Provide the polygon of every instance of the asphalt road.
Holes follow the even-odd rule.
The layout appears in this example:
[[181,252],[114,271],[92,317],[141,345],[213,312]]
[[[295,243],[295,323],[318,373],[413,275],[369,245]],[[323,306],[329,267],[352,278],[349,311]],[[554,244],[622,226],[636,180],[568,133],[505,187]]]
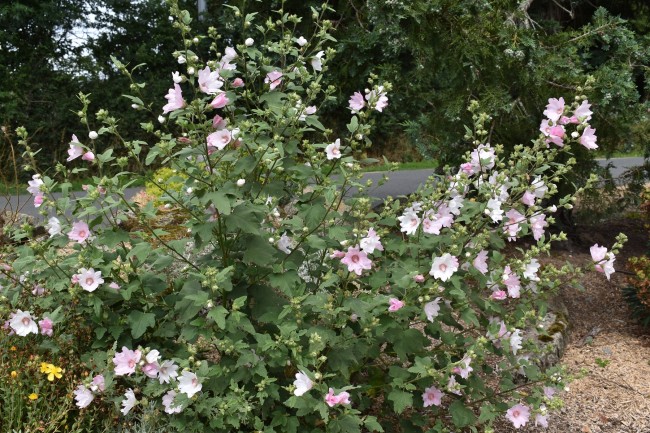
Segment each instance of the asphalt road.
[[[378,187],[377,182],[381,179],[384,173],[380,172],[372,172],[364,174],[364,179],[372,179],[375,185],[369,191],[370,195],[378,199],[382,199],[388,196],[396,197],[414,192],[432,173],[432,169],[400,171],[388,173],[389,181]],[[45,218],[39,214],[37,209],[33,205],[33,200],[29,194],[17,196],[0,197],[0,211],[5,210],[9,210],[16,211],[36,217],[40,222]],[[609,160],[601,159],[597,161],[602,166],[612,165],[611,172],[613,177],[618,177],[627,169],[643,165],[643,158],[636,157],[634,158],[614,158]],[[131,188],[126,191],[127,198],[134,196],[141,188]],[[77,194],[84,194],[82,191]]]

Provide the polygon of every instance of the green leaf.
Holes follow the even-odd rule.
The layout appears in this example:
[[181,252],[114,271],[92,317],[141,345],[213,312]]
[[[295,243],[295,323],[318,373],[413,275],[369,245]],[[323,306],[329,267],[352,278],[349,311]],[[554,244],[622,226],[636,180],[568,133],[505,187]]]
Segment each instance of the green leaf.
[[351,119],[350,123],[347,126],[348,129],[350,133],[355,133],[358,129],[359,125],[358,124],[358,120],[357,116],[353,116]]
[[140,337],[145,333],[147,329],[155,325],[155,315],[152,313],[147,313],[140,311],[136,310],[131,312],[127,317],[127,321],[131,327],[131,333],[132,337],[136,339]]
[[214,192],[206,194],[204,198],[210,201],[221,215],[229,215],[231,212],[231,205],[229,200],[225,193],[218,191],[219,192]]
[[228,311],[224,307],[219,305],[211,309],[207,315],[208,318],[214,320],[217,325],[220,329],[225,329],[226,323],[226,318]]
[[393,389],[388,395],[388,400],[393,401],[393,407],[396,413],[400,414],[407,408],[413,406],[413,396],[411,393],[396,389]]
[[465,427],[473,423],[476,419],[476,415],[460,401],[456,400],[450,405],[449,410],[452,417],[453,422],[456,427],[461,428]]
[[378,419],[374,416],[367,416],[364,420],[363,422],[365,427],[371,432],[384,432],[383,428],[382,427],[377,420]]
[[246,263],[250,263],[262,266],[267,266],[272,263],[275,255],[277,254],[278,250],[269,243],[268,240],[258,236],[246,236],[243,243],[247,246],[242,260]]
[[332,433],[360,433],[361,420],[357,416],[353,416],[349,414],[345,414],[337,418],[331,420],[328,425],[328,431]]

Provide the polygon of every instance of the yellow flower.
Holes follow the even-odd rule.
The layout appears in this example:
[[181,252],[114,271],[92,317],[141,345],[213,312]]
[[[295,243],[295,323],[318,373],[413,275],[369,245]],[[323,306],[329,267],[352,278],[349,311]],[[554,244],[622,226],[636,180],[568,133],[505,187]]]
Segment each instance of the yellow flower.
[[38,398],[38,394],[34,393],[32,393],[27,397],[31,400],[36,400]]
[[11,371],[11,373],[10,374],[12,378],[16,378],[17,376],[17,372],[15,371]]
[[54,381],[54,378],[60,379],[62,376],[62,368],[54,366],[53,364],[43,363],[41,363],[41,366],[40,371],[43,373],[48,375],[47,377],[48,381]]
[[10,349],[10,351],[15,351],[17,350],[16,346],[11,346]]

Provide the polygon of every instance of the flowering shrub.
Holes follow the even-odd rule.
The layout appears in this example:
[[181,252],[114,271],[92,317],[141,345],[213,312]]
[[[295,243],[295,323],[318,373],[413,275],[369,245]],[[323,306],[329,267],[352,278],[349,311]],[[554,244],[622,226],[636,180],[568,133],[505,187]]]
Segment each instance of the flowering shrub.
[[[88,127],[88,138],[71,141],[71,156],[93,155],[57,165],[62,182],[38,172],[28,186],[41,209],[56,213],[47,226],[49,236],[20,246],[6,256],[1,279],[11,313],[5,328],[21,338],[50,341],[53,335],[78,340],[78,351],[92,372],[74,391],[76,406],[84,410],[102,402],[114,402],[114,410],[128,418],[152,403],[169,428],[184,431],[405,431],[423,427],[439,433],[483,424],[488,431],[497,418],[505,417],[515,426],[547,423],[547,410],[559,404],[554,392],[565,385],[559,367],[542,371],[535,360],[540,351],[525,330],[538,324],[547,309],[546,298],[560,287],[559,277],[573,270],[541,265],[537,257],[565,235],[546,233],[556,207],[546,201],[557,193],[556,182],[575,162],[556,163],[559,154],[570,154],[572,146],[596,147],[595,131],[589,126],[590,106],[583,98],[567,105],[562,98],[549,101],[539,138],[529,146],[517,146],[506,162],[502,148],[485,143],[487,118],[473,102],[475,127],[467,136],[476,146],[463,165],[431,180],[410,197],[406,207],[390,199],[376,211],[361,180],[359,155],[367,145],[373,117],[390,103],[390,85],[374,83],[349,98],[350,122],[344,135],[327,129],[318,119],[318,108],[335,95],[334,87],[322,88],[320,82],[333,52],[325,47],[332,25],[314,10],[314,35],[296,35],[291,28],[301,18],[280,13],[277,20],[253,26],[254,16],[232,9],[243,23],[244,42],[233,47],[220,45],[214,30],[206,36],[192,36],[189,14],[172,3],[171,11],[183,36],[183,49],[175,53],[181,71],[173,72],[164,107],[149,103],[127,66],[115,64],[133,80],[131,102],[158,115],[159,129],[149,122],[142,127],[159,138],[151,144],[121,138],[117,120],[104,110],[90,116],[88,96],[82,95],[81,121]],[[154,177],[146,180],[164,192],[159,200],[186,217],[174,236],[153,223],[161,211],[152,202],[140,208],[125,199],[124,189],[139,175],[125,170],[130,161],[143,163],[142,171],[155,162],[176,171],[183,188],[169,188]],[[109,166],[119,170],[115,176],[98,175],[83,197],[73,197],[64,176],[92,164],[100,174]],[[609,277],[619,241],[611,252],[594,245],[594,263]],[[92,144],[104,136],[118,137],[124,147],[94,154]],[[505,255],[506,244],[531,235],[531,245]],[[33,153],[24,130],[19,131],[28,159]],[[558,198],[558,206],[571,207],[572,196]],[[205,59],[200,56],[201,42],[211,43]],[[34,325],[48,317],[49,325]],[[124,225],[135,218],[139,225]]]

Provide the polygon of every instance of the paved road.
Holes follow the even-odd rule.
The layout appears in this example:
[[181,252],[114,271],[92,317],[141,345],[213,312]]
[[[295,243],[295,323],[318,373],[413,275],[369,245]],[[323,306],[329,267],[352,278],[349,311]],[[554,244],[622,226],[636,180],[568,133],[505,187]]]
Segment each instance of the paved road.
[[[374,186],[369,191],[374,198],[382,199],[389,195],[395,197],[413,192],[432,174],[433,169],[422,169],[420,170],[399,171],[388,174],[391,179],[382,186]],[[0,197],[0,210],[7,209],[18,210],[22,213],[28,214],[36,217],[39,221],[44,219],[33,206],[33,201],[29,195],[19,195],[21,196],[4,197]],[[643,158],[615,158],[610,160],[600,159],[598,161],[601,166],[606,166],[611,163],[612,167],[611,170],[613,177],[619,177],[626,169],[643,165]],[[364,175],[364,179],[372,179],[375,185],[382,177],[383,173],[379,172],[372,172]],[[126,191],[127,199],[136,194],[141,189],[137,188],[131,188]]]

